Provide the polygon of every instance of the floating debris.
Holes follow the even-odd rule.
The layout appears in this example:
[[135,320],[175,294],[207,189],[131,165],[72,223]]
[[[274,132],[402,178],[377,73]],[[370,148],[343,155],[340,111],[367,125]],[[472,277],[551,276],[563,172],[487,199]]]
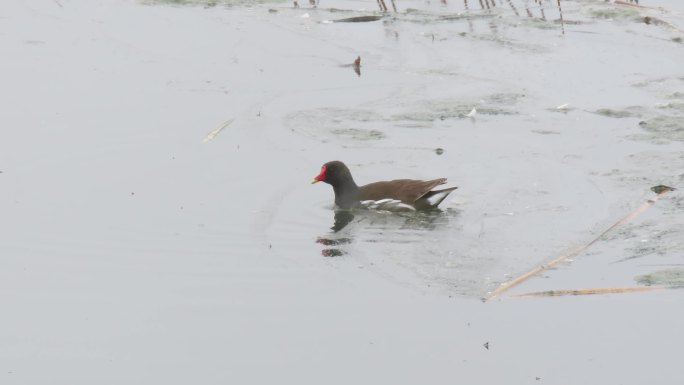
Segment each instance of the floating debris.
[[437,148],[434,150],[437,155],[442,155],[444,153],[444,149],[442,148]]
[[531,132],[536,133],[542,135],[559,135],[560,133],[560,132],[549,130],[531,130]]
[[361,66],[361,60],[360,56],[356,56],[358,57],[350,64],[343,64],[339,66],[342,67],[352,67],[352,68],[357,75],[360,76],[361,74],[360,70]]
[[203,141],[205,143],[210,141],[214,139],[221,131],[232,123],[234,119],[232,119],[227,121],[220,126],[216,129],[212,131],[207,135]]
[[350,23],[367,22],[371,22],[380,20],[384,17],[383,16],[375,15],[370,15],[366,16],[358,16],[352,17],[333,20],[328,21],[331,23]]
[[352,65],[352,67],[357,76],[360,76],[361,74],[360,70],[361,66],[361,61],[360,56],[357,56]]
[[464,115],[469,118],[473,118],[477,115],[477,111],[476,108],[472,108],[472,109],[468,114]]
[[488,350],[489,350],[489,342],[485,342],[483,345],[484,348]]
[[676,190],[675,188],[663,185],[656,185],[658,186],[651,187],[651,191],[652,191],[657,194],[661,194],[666,192],[670,192]]

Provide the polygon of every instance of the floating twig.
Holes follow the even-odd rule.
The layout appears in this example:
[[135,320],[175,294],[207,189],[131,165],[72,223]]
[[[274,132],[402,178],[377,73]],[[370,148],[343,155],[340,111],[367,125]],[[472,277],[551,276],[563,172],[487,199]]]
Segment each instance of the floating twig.
[[205,138],[203,141],[204,143],[208,142],[212,140],[225,128],[231,124],[234,120],[235,119],[230,119],[214,130],[209,133]]

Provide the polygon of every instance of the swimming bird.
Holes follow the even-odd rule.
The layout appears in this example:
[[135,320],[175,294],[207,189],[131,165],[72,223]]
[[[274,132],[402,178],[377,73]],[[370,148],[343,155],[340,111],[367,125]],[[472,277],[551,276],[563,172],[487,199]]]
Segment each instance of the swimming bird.
[[356,184],[348,167],[342,161],[329,161],[322,166],[320,172],[311,183],[324,182],[332,186],[335,194],[335,204],[342,209],[365,207],[377,209],[398,210],[424,210],[435,209],[456,187],[450,187],[439,189],[435,188],[446,183],[447,178],[441,178],[425,181],[421,180],[403,179],[376,182],[361,186]]

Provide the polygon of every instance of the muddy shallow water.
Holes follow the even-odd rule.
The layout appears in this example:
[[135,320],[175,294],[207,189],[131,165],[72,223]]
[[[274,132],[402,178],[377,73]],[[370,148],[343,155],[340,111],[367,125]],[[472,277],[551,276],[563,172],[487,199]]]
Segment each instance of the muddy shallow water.
[[[2,384],[57,383],[354,383],[679,383],[679,348],[684,341],[680,326],[684,259],[684,107],[684,8],[676,1],[640,2],[641,7],[592,1],[563,1],[563,25],[555,2],[502,1],[484,11],[477,2],[397,1],[398,13],[379,14],[376,1],[322,0],[317,8],[276,1],[9,1],[0,17],[2,100],[0,154],[1,259],[0,280],[0,376]],[[332,188],[324,184],[310,185],[322,162],[344,159],[360,184],[382,179],[447,177],[458,188],[435,213],[334,212]],[[516,298],[532,291],[665,287],[657,291],[570,297]],[[573,256],[484,304],[481,299],[511,279],[558,256]],[[657,184],[678,187],[640,211]],[[635,209],[638,214],[594,239]],[[360,56],[360,76],[350,65]]]

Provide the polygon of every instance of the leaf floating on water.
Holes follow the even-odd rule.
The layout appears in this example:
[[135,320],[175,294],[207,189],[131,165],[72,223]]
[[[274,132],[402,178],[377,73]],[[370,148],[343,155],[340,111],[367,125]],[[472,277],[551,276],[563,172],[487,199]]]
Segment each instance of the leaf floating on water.
[[225,128],[231,124],[234,120],[235,119],[230,119],[224,123],[219,127],[212,131],[207,135],[203,141],[204,143],[208,142],[212,140]]
[[361,65],[361,61],[360,56],[357,56],[357,57],[354,61],[352,66],[355,73],[359,76],[361,75],[360,69]]
[[651,187],[651,191],[652,191],[657,194],[661,194],[667,192],[673,191],[676,190],[675,188],[663,185],[659,185]]

